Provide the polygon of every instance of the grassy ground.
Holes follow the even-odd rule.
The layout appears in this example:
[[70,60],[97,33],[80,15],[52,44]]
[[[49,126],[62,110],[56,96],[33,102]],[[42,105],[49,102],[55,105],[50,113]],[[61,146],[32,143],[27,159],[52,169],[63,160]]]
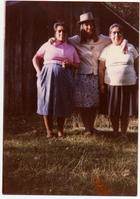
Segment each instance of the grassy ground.
[[3,163],[3,194],[20,194],[43,195],[101,195],[124,196],[137,196],[137,172],[138,150],[138,121],[135,119],[131,119],[129,123],[128,132],[129,142],[125,142],[119,138],[112,138],[112,129],[110,121],[108,117],[101,116],[97,116],[95,127],[103,132],[101,135],[94,135],[90,137],[83,137],[82,134],[83,128],[80,117],[77,114],[66,120],[64,131],[66,137],[64,140],[57,138],[57,127],[56,120],[54,120],[54,133],[56,136],[51,140],[45,138],[46,134],[42,116],[37,115],[11,116],[5,116],[4,122]]

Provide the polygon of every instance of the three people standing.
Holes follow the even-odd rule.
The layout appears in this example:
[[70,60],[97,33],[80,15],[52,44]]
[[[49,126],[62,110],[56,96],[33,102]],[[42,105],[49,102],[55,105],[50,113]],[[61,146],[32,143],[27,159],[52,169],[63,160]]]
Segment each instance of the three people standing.
[[[46,125],[47,133],[47,137],[52,137],[52,116],[57,116],[58,118],[58,136],[63,137],[63,132],[64,118],[71,115],[67,109],[70,110],[71,104],[69,101],[68,96],[71,96],[70,92],[73,91],[70,89],[72,84],[67,82],[71,82],[71,73],[70,68],[76,68],[75,93],[75,106],[80,107],[82,120],[85,128],[83,134],[86,136],[98,132],[94,127],[97,109],[100,103],[100,99],[98,73],[98,60],[103,49],[111,43],[110,37],[102,35],[103,34],[98,35],[96,34],[95,21],[96,20],[93,16],[91,12],[80,15],[80,21],[77,23],[80,27],[80,35],[76,35],[72,37],[67,38],[67,35],[62,43],[57,36],[60,27],[67,32],[64,26],[60,25],[56,28],[55,35],[55,39],[53,43],[47,42],[37,53],[33,59],[33,64],[37,72],[37,77],[39,73],[39,78],[38,83],[42,77],[43,74],[45,84],[50,84],[50,77],[54,76],[51,68],[51,72],[49,73],[50,70],[48,66],[53,65],[53,69],[55,60],[56,69],[60,68],[63,72],[61,78],[62,79],[55,80],[55,84],[48,89],[48,85],[45,89],[45,93],[38,94],[38,105],[40,108],[38,108],[38,113],[45,115],[44,120]],[[67,53],[68,57],[62,58],[60,55],[59,59],[57,54],[53,58],[54,49],[50,50],[52,48],[61,49],[61,45],[67,49],[72,49],[71,57]],[[54,114],[55,107],[54,106],[54,101],[57,99],[50,93],[54,93],[54,89],[57,94],[59,103],[57,105],[59,111],[59,109],[63,110],[63,103],[66,104],[65,109],[67,111],[63,111],[67,114]],[[44,76],[44,72],[39,69],[38,60],[44,56],[44,64],[46,72]],[[122,42],[120,44],[120,50],[122,54],[125,49],[127,45],[127,41],[122,38]],[[40,113],[39,109],[43,109],[41,107],[44,107],[44,95],[49,97],[45,106],[49,110]],[[67,90],[66,95],[64,92],[64,84],[69,86]],[[59,81],[60,83],[62,81],[62,85],[55,87]],[[43,103],[39,101],[43,96]],[[38,86],[38,93],[40,92],[40,86]],[[65,99],[61,97],[63,96],[67,95]],[[51,57],[48,57],[48,54],[51,54]],[[69,80],[65,82],[63,79]],[[65,70],[66,75],[63,75]],[[38,59],[35,59],[37,55]],[[64,63],[64,69],[62,67]],[[50,110],[50,104],[52,105]],[[47,64],[49,60],[49,65]],[[49,98],[49,103],[47,102]],[[37,85],[42,85],[42,83],[40,84]],[[68,42],[67,44],[66,39]]]

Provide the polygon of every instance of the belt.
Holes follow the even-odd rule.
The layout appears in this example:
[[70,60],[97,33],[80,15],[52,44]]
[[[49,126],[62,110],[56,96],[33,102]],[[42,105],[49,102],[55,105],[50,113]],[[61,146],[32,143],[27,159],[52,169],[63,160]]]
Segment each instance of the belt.
[[95,73],[85,74],[79,74],[79,73],[76,75],[84,75],[89,76],[91,75],[98,76],[93,74]]
[[53,60],[47,60],[49,61],[45,61],[44,66],[46,64],[53,63],[60,64],[61,66],[63,61]]

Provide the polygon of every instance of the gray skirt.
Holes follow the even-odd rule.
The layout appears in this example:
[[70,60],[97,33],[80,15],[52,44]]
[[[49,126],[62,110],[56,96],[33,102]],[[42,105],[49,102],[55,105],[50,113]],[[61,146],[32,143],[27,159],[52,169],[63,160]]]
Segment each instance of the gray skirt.
[[106,91],[105,93],[100,95],[100,105],[99,110],[100,108],[100,114],[108,115],[131,116],[137,116],[137,90],[136,85],[118,86],[105,85]]
[[62,68],[62,65],[55,63],[50,63],[43,66],[41,73],[37,80],[37,113],[43,115],[58,117],[70,117],[72,113],[72,101],[73,83],[71,71],[68,67],[67,69]]

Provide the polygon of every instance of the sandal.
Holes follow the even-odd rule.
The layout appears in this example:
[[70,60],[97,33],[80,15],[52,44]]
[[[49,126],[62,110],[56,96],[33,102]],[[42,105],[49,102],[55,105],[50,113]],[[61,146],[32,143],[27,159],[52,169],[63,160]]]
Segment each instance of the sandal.
[[49,136],[46,136],[47,139],[52,139],[53,137],[53,135]]
[[58,132],[58,138],[63,139],[65,138],[64,134],[61,134],[61,136]]
[[53,133],[50,133],[46,135],[46,138],[49,139],[53,138],[54,134],[53,136]]
[[91,135],[91,133],[90,129],[85,129],[82,134],[85,136],[87,136]]

